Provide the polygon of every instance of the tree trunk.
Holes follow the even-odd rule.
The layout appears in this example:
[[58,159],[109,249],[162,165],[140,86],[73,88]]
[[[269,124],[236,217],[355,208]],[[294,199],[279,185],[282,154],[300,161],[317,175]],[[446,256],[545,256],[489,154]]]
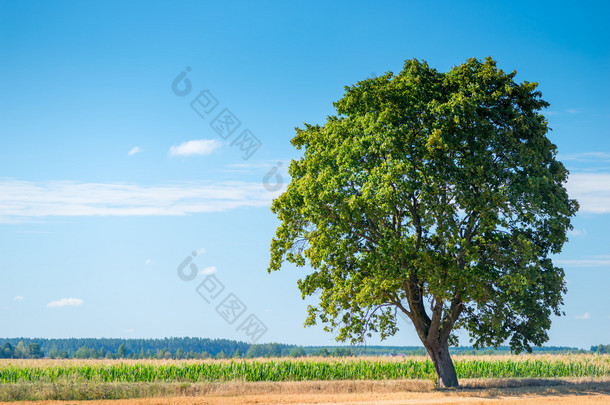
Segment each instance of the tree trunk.
[[438,384],[439,388],[454,388],[459,386],[457,377],[453,363],[450,356],[448,342],[441,342],[437,341],[430,345],[426,345],[426,349],[432,360],[438,379]]

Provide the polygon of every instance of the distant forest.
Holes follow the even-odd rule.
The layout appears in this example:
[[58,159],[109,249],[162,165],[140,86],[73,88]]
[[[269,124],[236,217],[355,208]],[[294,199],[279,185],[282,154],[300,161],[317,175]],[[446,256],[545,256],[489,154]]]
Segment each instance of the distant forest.
[[[253,344],[238,341],[223,339],[191,338],[172,338],[161,339],[136,339],[90,338],[52,339],[34,338],[0,338],[0,358],[104,358],[113,359],[117,358],[138,359],[150,358],[161,359],[184,359],[261,357],[346,356],[372,355],[385,356],[426,355],[425,348],[416,346],[300,346],[277,343]],[[547,347],[533,348],[533,353],[544,354],[573,353],[610,353],[610,345],[591,346],[589,351],[571,347]],[[490,348],[477,350],[471,347],[451,347],[451,354],[471,354],[475,355],[506,354],[510,353],[509,347],[503,345],[497,349]]]

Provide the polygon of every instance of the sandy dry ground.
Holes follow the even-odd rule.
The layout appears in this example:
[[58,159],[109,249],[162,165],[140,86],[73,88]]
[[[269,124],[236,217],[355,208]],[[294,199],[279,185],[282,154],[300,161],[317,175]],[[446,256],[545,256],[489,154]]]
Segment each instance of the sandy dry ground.
[[381,381],[346,381],[259,383],[225,383],[205,386],[205,390],[194,396],[93,401],[59,401],[13,402],[9,404],[48,405],[174,405],[226,405],[249,404],[332,405],[368,404],[383,405],[416,404],[491,404],[495,405],[524,404],[562,405],[575,404],[610,404],[610,377],[602,378],[556,379],[465,380],[461,381],[462,388],[458,390],[435,390],[430,382],[409,380]]
[[[247,395],[235,397],[221,397],[217,396],[197,397],[152,398],[148,399],[93,401],[62,401],[27,402],[27,404],[66,405],[74,405],[78,404],[89,405],[214,405],[261,404],[320,405],[366,405],[370,404],[379,405],[422,404],[466,404],[470,405],[485,404],[497,405],[528,404],[558,405],[579,404],[610,404],[610,395],[597,393],[558,395],[532,395],[487,397],[463,396],[441,393],[394,393],[390,394],[335,394],[299,395],[295,394],[283,395],[276,394],[268,395]],[[22,402],[13,402],[10,404],[26,404]]]

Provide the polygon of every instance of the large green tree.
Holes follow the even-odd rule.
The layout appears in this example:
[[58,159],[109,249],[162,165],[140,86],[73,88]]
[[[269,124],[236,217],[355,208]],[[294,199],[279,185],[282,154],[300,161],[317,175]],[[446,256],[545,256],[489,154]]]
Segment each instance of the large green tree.
[[359,342],[376,331],[384,338],[397,332],[397,311],[407,314],[432,360],[441,387],[455,387],[458,383],[448,346],[456,341],[454,330],[467,329],[475,346],[496,346],[509,339],[511,347],[516,353],[547,341],[551,314],[561,315],[562,294],[566,292],[563,269],[554,266],[549,256],[560,252],[578,205],[563,188],[569,173],[556,158],[556,148],[546,136],[549,129],[541,110],[548,106],[533,82],[515,83],[515,72],[504,73],[490,57],[482,61],[473,58],[443,74],[418,60],[408,60],[399,74],[388,73],[347,87],[344,97],[334,104],[338,115],[329,117],[324,125],[307,125],[297,130],[291,144],[304,152],[301,158],[290,163],[291,184],[272,206],[281,223],[271,243],[270,270],[279,270],[285,260],[300,266],[308,265],[314,270],[298,283],[304,297],[319,293],[319,305],[309,307],[308,326],[322,320],[326,330],[337,332],[337,340]]

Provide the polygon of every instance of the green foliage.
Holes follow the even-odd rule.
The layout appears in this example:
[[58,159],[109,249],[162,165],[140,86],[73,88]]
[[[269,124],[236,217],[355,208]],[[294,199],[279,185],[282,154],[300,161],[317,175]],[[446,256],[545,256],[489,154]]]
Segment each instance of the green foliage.
[[23,341],[19,341],[17,345],[14,349],[14,357],[17,358],[27,358],[27,351],[25,345]]
[[321,357],[329,357],[330,355],[330,351],[327,349],[329,348],[320,348],[320,349],[313,353],[312,352],[312,356]]
[[51,349],[48,354],[49,358],[53,358],[54,359],[59,357],[59,351],[56,345],[53,345]]
[[27,347],[27,357],[35,359],[44,357],[44,353],[42,351],[39,343],[30,343]]
[[475,347],[496,347],[508,339],[516,353],[547,341],[551,314],[561,315],[562,294],[566,292],[563,269],[554,266],[549,256],[560,252],[578,205],[569,198],[564,187],[569,172],[556,158],[556,148],[547,137],[547,121],[540,111],[548,106],[533,82],[515,83],[516,72],[506,73],[497,68],[495,61],[488,57],[484,62],[473,58],[444,74],[417,60],[408,60],[399,74],[388,73],[347,87],[344,97],[334,104],[338,115],[329,117],[323,126],[305,124],[303,129],[297,128],[292,144],[303,152],[302,158],[292,161],[289,171],[292,179],[285,193],[275,200],[271,209],[282,221],[271,243],[270,271],[280,269],[284,261],[315,269],[298,284],[304,298],[319,293],[319,306],[310,306],[306,326],[321,321],[329,331],[338,331],[337,340],[359,342],[377,331],[383,339],[397,332],[397,310],[407,314],[428,351],[456,341],[451,332],[457,327],[468,330]]
[[126,349],[124,344],[121,344],[118,349],[117,352],[117,356],[120,358],[125,358],[127,355],[127,349]]
[[303,347],[299,346],[300,347],[294,347],[290,349],[288,356],[294,358],[305,357],[306,355],[304,350]]
[[10,342],[5,342],[0,350],[0,358],[25,358],[36,359],[44,357],[44,353],[41,348],[40,344],[35,342],[30,343],[26,346],[23,341],[19,341],[15,348]]
[[[123,344],[127,353],[133,357],[138,353],[142,355],[144,350],[144,358],[151,358],[158,350],[167,349],[173,357],[178,349],[182,349],[186,354],[187,358],[201,358],[203,352],[215,354],[222,350],[226,353],[234,353],[238,348],[244,353],[248,350],[249,344],[242,342],[225,339],[211,339],[182,337],[184,338],[144,339],[76,338],[62,339],[0,338],[0,346],[8,343],[14,348],[21,340],[25,348],[31,343],[38,343],[44,353],[50,353],[51,349],[55,346],[59,357],[64,358],[72,357],[77,350],[84,346],[98,353],[104,348],[104,353],[99,357],[104,357],[110,352],[110,358],[116,357],[119,346]],[[0,358],[3,355],[0,349]],[[290,345],[282,345],[287,348]]]
[[[315,354],[325,356],[356,356],[397,354],[408,355],[425,355],[426,351],[423,347],[413,346],[331,346],[327,347],[311,346],[297,346],[276,343],[244,345],[247,358],[262,357],[277,357],[277,352],[281,348],[281,356],[300,357]],[[34,343],[38,343],[43,353],[47,353],[48,358],[68,358],[72,357],[86,359],[92,358],[107,359],[117,358],[117,354],[107,350],[100,344],[108,339],[88,339],[91,346],[81,346],[72,353],[67,350],[59,350],[57,339],[40,339],[39,342],[34,342],[30,339],[22,339],[28,344],[22,343],[21,347],[27,347]],[[204,359],[212,357],[208,352],[197,353],[192,350],[187,351],[181,347],[177,348],[173,354],[168,349],[164,348],[155,355],[151,354],[150,348],[144,352],[144,346],[155,341],[154,339],[144,340],[137,356],[133,353],[127,357],[134,358],[149,359],[156,358],[163,359],[167,358],[182,359]],[[503,346],[496,349],[486,348],[478,350],[471,347],[456,347],[451,349],[451,354],[505,354],[509,352],[509,347]],[[532,349],[534,353],[563,354],[585,352],[579,348],[546,346]],[[16,347],[5,339],[0,339],[0,358],[19,358],[14,355]],[[233,351],[233,357],[237,353],[242,356],[243,351],[239,347]],[[126,347],[133,347],[136,351],[138,346],[132,346],[130,341],[123,341]],[[610,346],[599,345],[602,349],[610,351]],[[591,351],[596,352],[599,346],[592,346]],[[63,342],[70,341],[78,341],[78,339],[64,339]],[[60,343],[59,347],[67,347]],[[234,342],[235,346],[241,342]],[[117,349],[121,345],[116,345]]]
[[591,347],[590,351],[595,353],[602,354],[610,353],[610,345],[603,345],[602,344],[595,346],[591,346]]
[[283,345],[278,343],[268,343],[264,344],[251,344],[246,353],[246,358],[263,357],[278,357],[282,356],[282,351],[287,348],[287,345]]
[[14,348],[9,342],[5,342],[0,352],[0,358],[13,358],[14,356]]
[[97,358],[97,354],[95,350],[91,349],[86,346],[81,346],[73,355],[73,357],[78,359]]

